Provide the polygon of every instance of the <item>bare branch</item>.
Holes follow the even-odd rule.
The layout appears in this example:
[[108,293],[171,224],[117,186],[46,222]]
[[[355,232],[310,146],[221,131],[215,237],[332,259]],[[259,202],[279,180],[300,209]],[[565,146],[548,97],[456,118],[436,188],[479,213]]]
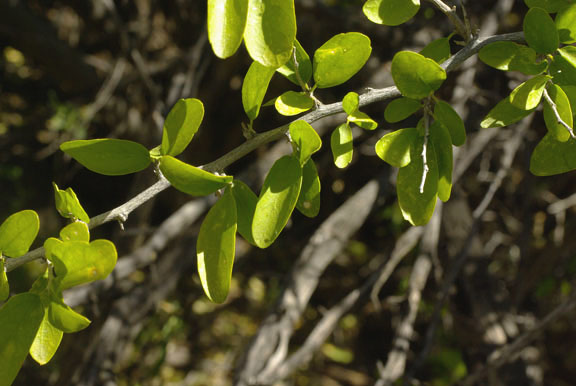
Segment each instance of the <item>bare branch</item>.
[[556,104],[551,98],[546,88],[544,88],[543,95],[547,103],[548,103],[552,110],[558,123],[559,124],[563,126],[569,133],[571,137],[572,138],[576,138],[576,137],[573,130],[571,126],[566,123],[561,117],[559,113],[558,108]]

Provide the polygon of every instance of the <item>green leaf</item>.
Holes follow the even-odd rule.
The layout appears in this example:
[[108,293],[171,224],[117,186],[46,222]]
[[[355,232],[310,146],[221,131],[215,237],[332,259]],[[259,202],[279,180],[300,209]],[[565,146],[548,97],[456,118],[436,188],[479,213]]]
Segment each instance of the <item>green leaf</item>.
[[449,58],[451,54],[450,49],[450,37],[444,37],[435,40],[431,42],[419,52],[423,56],[429,58],[440,64]]
[[299,196],[302,182],[302,170],[299,160],[292,156],[284,156],[275,162],[268,174],[264,182],[255,210],[252,228],[252,232],[256,245],[261,248],[266,248],[273,243],[287,223],[296,204]]
[[160,169],[163,174],[175,188],[187,194],[194,196],[204,196],[209,195],[224,187],[232,182],[233,176],[219,176],[190,165],[170,156],[163,156],[160,162]]
[[405,97],[401,97],[390,102],[387,106],[384,112],[384,117],[386,121],[390,123],[394,123],[399,122],[407,118],[422,108],[421,103],[417,100],[410,98]]
[[31,210],[24,210],[13,214],[6,219],[0,226],[0,251],[3,255],[11,257],[18,257],[27,253],[39,230],[39,218],[35,211]]
[[575,70],[576,68],[576,47],[574,46],[566,46],[558,50],[558,52]]
[[73,310],[60,299],[51,298],[48,307],[48,319],[50,324],[56,328],[66,333],[73,333],[84,329],[90,325],[90,320]]
[[370,40],[367,36],[357,32],[350,32],[336,35],[330,39],[314,52],[313,71],[314,79],[318,88],[327,88],[342,84],[348,80],[362,68],[370,56],[372,50]]
[[362,112],[357,110],[347,117],[348,122],[351,122],[362,128],[366,130],[374,130],[377,128],[378,124],[366,114]]
[[412,161],[407,166],[400,168],[397,179],[397,190],[398,200],[403,217],[414,226],[423,225],[427,224],[433,213],[436,203],[438,184],[438,171],[435,154],[432,147],[427,147],[427,162],[429,170],[426,176],[423,192],[420,192],[420,187],[423,175],[424,166],[422,154],[423,142],[423,138],[419,137],[411,147],[411,155]]
[[344,168],[352,161],[353,153],[353,138],[352,131],[348,123],[342,123],[332,132],[331,139],[331,148],[335,165],[339,168]]
[[[296,60],[298,64],[298,71],[300,78],[305,84],[309,81],[312,76],[312,63],[307,53],[296,39],[294,42],[294,47],[296,55]],[[289,60],[287,63],[275,70],[295,84],[301,86],[298,80],[296,73],[296,66],[293,60]]]
[[246,47],[252,59],[264,66],[276,69],[285,64],[291,57],[293,46],[296,36],[296,21],[294,5],[294,0],[249,0],[246,27],[244,33],[244,38]]
[[524,0],[525,4],[530,8],[537,7],[542,8],[548,12],[553,13],[557,12],[561,9],[572,3],[572,0]]
[[59,283],[58,287],[63,290],[71,287],[88,283],[106,278],[112,272],[117,260],[117,253],[114,244],[107,240],[96,240],[90,243],[79,241],[75,241],[59,242],[59,240],[52,238],[48,238],[45,243],[47,258],[53,261],[55,273]]
[[433,60],[425,57],[417,53],[408,51],[401,51],[396,54],[392,61],[391,70],[392,76],[396,85],[402,94],[404,96],[415,99],[421,99],[428,96],[440,87],[446,78],[446,71]]
[[505,71],[518,71],[528,75],[536,75],[545,71],[548,65],[546,60],[536,63],[536,50],[517,43],[505,41],[490,43],[479,51],[479,58],[488,65],[494,68]]
[[576,140],[571,138],[565,142],[560,142],[555,139],[552,134],[548,133],[544,137],[534,150],[531,157],[530,164],[530,171],[537,176],[550,176],[565,173],[576,169]]
[[75,222],[70,224],[63,228],[60,232],[60,239],[63,241],[80,241],[89,242],[90,238],[89,230],[87,225],[82,222]]
[[88,169],[92,171],[100,174],[113,176],[131,174],[147,168],[151,161],[150,160],[149,152],[144,146],[132,141],[116,139],[94,139],[92,140],[77,140],[65,142],[60,145],[60,149]]
[[52,358],[60,345],[63,335],[63,331],[58,329],[51,324],[48,317],[48,313],[46,312],[31,346],[29,352],[32,358],[41,365],[47,364]]
[[568,97],[572,113],[573,113],[573,121],[575,121],[576,119],[576,85],[564,85],[560,87],[562,88],[562,89],[566,95]]
[[367,0],[363,7],[363,11],[369,20],[375,23],[390,26],[397,26],[411,19],[418,11],[420,7],[420,0]]
[[0,252],[0,302],[3,302],[8,298],[10,290],[9,284],[5,269],[5,261]]
[[480,124],[482,128],[499,127],[507,126],[520,120],[532,113],[534,110],[526,110],[518,108],[510,102],[510,95],[497,104],[485,117]]
[[359,95],[354,92],[350,92],[346,94],[342,101],[343,110],[347,113],[346,114],[350,115],[357,111],[359,107]]
[[258,197],[254,193],[245,183],[236,179],[233,182],[232,191],[235,199],[237,211],[237,230],[244,239],[251,244],[256,246],[252,233],[252,227],[256,205],[258,201]]
[[434,118],[437,120],[448,129],[451,139],[453,145],[460,146],[464,144],[466,140],[466,131],[464,123],[458,113],[446,102],[440,100],[435,104],[434,111]]
[[403,167],[408,165],[411,161],[411,145],[416,142],[419,135],[416,128],[405,128],[386,134],[376,143],[375,147],[376,155],[389,164],[396,167]]
[[204,113],[204,108],[202,103],[199,99],[190,98],[186,99],[180,99],[173,107],[169,113],[164,123],[161,147],[161,154],[176,156],[183,152],[189,144],[197,131],[203,119]]
[[198,270],[203,288],[207,296],[212,302],[221,303],[225,301],[229,291],[235,252],[235,242],[237,226],[237,210],[234,196],[230,189],[226,189],[223,195],[209,211],[202,224],[198,235],[197,248]]
[[549,72],[553,78],[553,82],[561,86],[568,85],[576,85],[576,47],[566,46],[558,50],[559,55],[555,55],[550,64]]
[[[573,114],[568,97],[560,87],[554,84],[552,84],[548,89],[548,91],[550,98],[555,104],[561,119],[572,128],[573,126]],[[544,103],[543,114],[546,126],[550,134],[557,140],[561,142],[566,142],[570,137],[570,133],[564,126],[559,123],[553,110],[549,103]]]
[[442,123],[435,121],[431,126],[429,139],[435,154],[438,167],[438,197],[445,202],[450,198],[452,185],[453,157],[451,136],[447,128]]
[[547,75],[538,75],[521,84],[512,91],[510,95],[510,102],[516,107],[525,110],[531,110],[537,107],[540,101],[547,82],[551,77]]
[[576,3],[560,10],[555,19],[556,27],[558,31],[560,42],[566,44],[576,43]]
[[321,185],[316,166],[311,158],[303,165],[303,174],[301,191],[297,201],[296,208],[303,214],[308,217],[315,217],[319,213],[320,207],[320,197]]
[[278,97],[275,101],[275,107],[277,111],[281,114],[285,116],[293,116],[312,109],[315,105],[314,101],[308,94],[301,92],[287,91]]
[[207,20],[208,30],[208,37],[215,55],[223,59],[230,57],[236,52],[242,42],[246,21],[248,6],[248,0],[208,0]]
[[273,68],[266,67],[257,62],[253,62],[250,67],[244,79],[242,86],[242,103],[245,111],[249,119],[252,121],[258,117],[261,105],[267,90],[270,81],[275,71]]
[[70,187],[65,190],[60,190],[56,183],[53,182],[53,185],[55,193],[55,205],[57,210],[61,216],[65,218],[78,219],[86,223],[89,223],[90,219],[88,215],[83,208],[80,203],[74,191]]
[[559,45],[559,38],[555,23],[548,13],[544,9],[536,7],[532,7],[526,14],[524,18],[523,27],[525,38],[529,46],[535,50],[538,54],[550,54],[555,52]]
[[21,293],[10,298],[0,309],[0,386],[7,386],[11,385],[18,373],[24,361],[33,342],[44,315],[44,308],[38,295],[30,293]]
[[295,148],[295,154],[299,160],[301,165],[303,165],[309,160],[310,156],[316,152],[321,148],[322,142],[320,137],[310,124],[302,120],[297,120],[299,121],[292,122],[289,127],[290,138]]

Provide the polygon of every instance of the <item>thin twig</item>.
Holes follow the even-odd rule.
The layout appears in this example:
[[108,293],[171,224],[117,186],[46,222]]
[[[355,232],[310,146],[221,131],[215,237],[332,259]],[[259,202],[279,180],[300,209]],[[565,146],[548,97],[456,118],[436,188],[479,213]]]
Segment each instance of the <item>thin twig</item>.
[[458,34],[464,38],[467,42],[471,39],[471,34],[465,23],[459,17],[456,12],[456,7],[450,7],[445,3],[441,0],[427,0],[433,4],[442,12],[448,17],[454,26]]
[[576,138],[575,134],[573,130],[561,117],[559,113],[558,108],[556,104],[551,98],[546,88],[544,88],[543,95],[547,103],[548,103],[552,110],[554,114],[558,124],[562,125],[569,133],[572,138]]

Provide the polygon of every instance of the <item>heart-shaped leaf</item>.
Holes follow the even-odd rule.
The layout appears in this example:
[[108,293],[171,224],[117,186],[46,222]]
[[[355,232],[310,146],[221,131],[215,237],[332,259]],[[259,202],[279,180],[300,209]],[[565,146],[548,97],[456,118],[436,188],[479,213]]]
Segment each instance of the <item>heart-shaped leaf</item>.
[[375,23],[384,25],[393,26],[399,25],[411,19],[418,11],[420,7],[420,0],[367,0],[363,7],[363,11],[369,20]]
[[248,0],[208,0],[207,22],[208,28],[208,37],[215,55],[223,59],[230,57],[236,52],[242,41],[245,27],[248,7]]
[[302,120],[298,120],[290,124],[289,129],[290,137],[295,148],[295,154],[298,158],[302,166],[309,160],[310,156],[316,152],[321,148],[322,142],[320,137],[310,124]]
[[275,101],[275,107],[277,111],[281,114],[285,116],[293,116],[312,109],[315,105],[314,101],[308,94],[301,92],[287,91],[278,97]]
[[315,217],[319,213],[320,207],[320,197],[321,185],[316,166],[311,158],[303,165],[303,173],[302,184],[296,207],[301,213],[308,217]]
[[384,117],[386,121],[390,123],[394,123],[399,122],[407,118],[422,108],[421,103],[417,100],[410,98],[404,97],[400,97],[390,102],[387,106],[384,113]]
[[368,37],[358,32],[352,32],[335,35],[314,52],[313,71],[314,79],[318,88],[326,88],[335,86],[346,82],[362,68],[370,56],[372,48]]
[[257,62],[253,62],[250,67],[244,79],[242,86],[242,103],[245,111],[249,119],[252,121],[258,117],[260,109],[270,81],[275,71],[273,68],[266,67]]
[[435,104],[434,115],[437,120],[448,129],[451,139],[453,145],[460,146],[464,144],[466,140],[466,132],[463,120],[461,118],[457,112],[447,103],[440,100]]
[[100,174],[113,176],[131,174],[145,169],[151,163],[149,152],[144,146],[132,141],[116,139],[95,139],[91,140],[77,140],[65,142],[60,145],[60,149],[88,169],[92,171]]
[[264,182],[255,210],[252,228],[252,232],[256,245],[261,248],[266,248],[273,243],[287,223],[298,200],[302,182],[302,169],[299,161],[296,157],[290,156],[284,156],[275,162],[268,174]]
[[24,210],[13,214],[6,219],[0,226],[0,251],[3,255],[11,257],[18,257],[25,254],[29,249],[37,234],[39,229],[39,218],[35,211],[31,210]]
[[204,113],[204,107],[200,100],[192,98],[180,99],[174,106],[169,113],[164,123],[161,148],[161,154],[176,156],[183,152],[189,144],[197,131],[203,119]]
[[187,194],[194,196],[205,196],[213,193],[231,183],[234,177],[230,176],[219,176],[190,165],[170,156],[163,156],[160,162],[160,170],[169,182],[177,189]]
[[396,54],[392,61],[391,70],[392,76],[396,85],[402,94],[404,96],[415,99],[421,99],[428,96],[439,88],[446,78],[446,71],[433,60],[411,51],[401,51]]
[[386,134],[376,143],[375,150],[377,155],[383,160],[393,166],[398,167],[403,167],[407,165],[411,162],[411,148],[417,140],[419,136],[418,132],[416,128],[405,128]]
[[237,210],[234,196],[230,189],[226,189],[219,201],[210,209],[201,226],[197,241],[197,249],[198,271],[204,291],[212,302],[221,303],[225,301],[229,291],[235,252],[235,241],[237,226]]
[[252,233],[252,227],[256,205],[258,201],[258,197],[254,193],[244,182],[235,179],[233,183],[232,190],[235,199],[237,211],[237,230],[243,238],[251,244],[256,246]]
[[[548,89],[548,91],[550,98],[555,105],[555,107],[562,121],[571,127],[573,127],[573,113],[570,104],[570,100],[562,88],[554,84],[552,84]],[[551,105],[548,103],[544,103],[543,114],[546,126],[550,134],[558,141],[565,142],[570,138],[570,132],[563,125],[559,123]]]
[[525,38],[529,46],[535,50],[538,54],[550,54],[555,52],[559,45],[559,37],[556,25],[548,13],[544,9],[536,7],[532,7],[526,14],[524,18],[523,27]]
[[63,335],[63,331],[56,328],[50,322],[46,311],[44,317],[38,329],[37,333],[31,346],[29,352],[32,358],[41,365],[48,363],[52,358],[60,345]]
[[331,148],[335,165],[339,168],[344,168],[352,161],[353,153],[353,136],[352,131],[348,123],[343,123],[334,130],[331,135]]

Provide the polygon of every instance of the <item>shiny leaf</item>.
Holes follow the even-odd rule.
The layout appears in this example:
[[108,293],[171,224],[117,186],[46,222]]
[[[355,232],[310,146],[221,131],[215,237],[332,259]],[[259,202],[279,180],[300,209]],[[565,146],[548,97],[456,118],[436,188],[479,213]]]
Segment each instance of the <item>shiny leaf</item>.
[[332,133],[331,138],[331,148],[335,165],[339,168],[344,168],[352,161],[353,153],[353,138],[352,131],[348,123],[343,123],[336,128]]
[[391,69],[392,76],[396,85],[402,94],[404,96],[415,99],[421,99],[428,96],[440,87],[446,78],[446,71],[433,60],[425,57],[417,53],[408,51],[400,51],[393,57]]
[[48,313],[45,313],[44,317],[39,327],[31,347],[29,351],[32,358],[41,365],[47,364],[52,358],[60,345],[63,335],[63,331],[58,329],[51,324],[48,317]]
[[278,97],[275,101],[275,107],[277,111],[281,114],[285,116],[293,116],[312,109],[315,105],[314,101],[308,94],[300,92],[288,91]]
[[401,97],[394,100],[389,103],[386,108],[384,112],[384,117],[386,121],[390,123],[394,123],[399,122],[407,118],[422,108],[421,103],[417,100],[410,98],[405,97]]
[[434,111],[434,118],[437,120],[448,129],[451,139],[453,145],[460,146],[464,144],[466,140],[466,131],[463,120],[455,110],[447,103],[443,101],[439,101],[435,104]]
[[52,183],[55,191],[55,205],[57,210],[61,216],[65,218],[78,219],[86,223],[88,223],[90,219],[89,217],[81,205],[74,191],[70,187],[65,190],[60,190],[56,183]]
[[510,95],[510,101],[515,107],[526,110],[531,110],[537,107],[540,101],[547,82],[551,77],[547,75],[538,75],[521,84],[512,91]]
[[303,214],[308,217],[315,217],[319,213],[320,207],[320,197],[321,185],[316,166],[313,160],[311,158],[303,165],[303,175],[301,191],[297,201],[296,208]]
[[411,162],[411,148],[418,140],[419,135],[416,128],[405,128],[386,134],[376,143],[375,149],[377,156],[389,164],[396,167],[403,167],[407,165]]
[[538,54],[549,54],[555,52],[559,45],[559,37],[556,25],[548,13],[543,8],[533,7],[527,12],[524,18],[523,27],[525,38],[529,46],[535,50]]
[[245,27],[248,7],[248,0],[208,0],[207,20],[208,30],[208,37],[215,55],[223,59],[230,57],[236,52],[242,41]]
[[295,154],[298,158],[302,166],[309,160],[310,156],[316,152],[321,148],[322,142],[320,137],[310,124],[302,120],[298,120],[290,124],[289,129],[290,137],[295,148]]
[[183,152],[189,144],[197,131],[203,119],[204,113],[204,107],[200,100],[192,98],[180,99],[173,107],[170,111],[164,123],[161,147],[161,154],[176,156]]
[[[294,42],[294,47],[296,56],[296,60],[298,64],[298,73],[302,82],[307,83],[311,79],[312,75],[312,63],[308,54],[296,39]],[[293,59],[289,59],[287,63],[277,69],[276,71],[283,75],[293,83],[301,87],[298,78],[296,74],[296,66]]]
[[11,257],[18,257],[27,253],[39,230],[39,218],[35,211],[31,210],[24,210],[13,214],[6,219],[0,226],[0,251],[3,255]]
[[[548,89],[549,96],[556,106],[556,109],[562,121],[571,127],[573,127],[573,114],[568,97],[562,88],[554,84],[552,84]],[[553,109],[549,103],[544,103],[543,114],[546,126],[550,134],[558,141],[565,142],[570,138],[570,134],[566,127],[559,123],[553,110]]]
[[219,176],[190,165],[170,156],[163,156],[160,162],[160,170],[169,182],[177,189],[187,194],[194,196],[205,196],[213,193],[231,183],[234,177],[230,176]]
[[251,244],[256,246],[252,233],[252,227],[256,205],[258,201],[258,197],[254,193],[245,183],[239,180],[235,179],[233,183],[232,190],[235,199],[237,211],[237,230],[243,238]]
[[418,11],[420,7],[420,0],[367,0],[363,7],[363,11],[369,20],[375,23],[390,26],[397,26],[411,19]]
[[252,121],[258,117],[260,109],[270,81],[275,71],[273,68],[266,67],[257,62],[253,62],[250,67],[244,79],[242,86],[242,103],[245,111],[249,119]]

